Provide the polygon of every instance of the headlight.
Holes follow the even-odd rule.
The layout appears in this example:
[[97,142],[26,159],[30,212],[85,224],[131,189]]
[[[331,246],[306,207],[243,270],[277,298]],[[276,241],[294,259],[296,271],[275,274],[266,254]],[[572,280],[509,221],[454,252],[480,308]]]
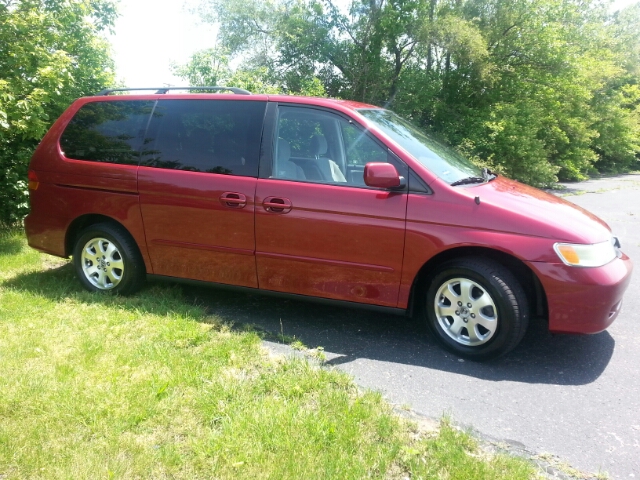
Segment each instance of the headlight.
[[554,244],[554,249],[559,257],[566,265],[582,267],[600,267],[612,261],[617,255],[616,249],[612,240],[596,244],[578,244],[558,243]]

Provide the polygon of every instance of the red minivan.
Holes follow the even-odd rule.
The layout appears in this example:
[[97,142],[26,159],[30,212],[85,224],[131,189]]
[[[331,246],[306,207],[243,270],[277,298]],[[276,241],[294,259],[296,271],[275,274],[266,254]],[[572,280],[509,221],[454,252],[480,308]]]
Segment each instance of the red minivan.
[[178,93],[166,88],[149,94],[112,95],[115,89],[75,101],[50,129],[33,155],[29,173],[31,210],[25,222],[29,246],[56,256],[72,258],[80,283],[89,290],[129,294],[139,289],[147,276],[185,279],[371,307],[423,317],[438,340],[455,354],[477,360],[496,357],[513,349],[523,337],[531,315],[545,316],[552,332],[595,333],[606,329],[617,316],[633,267],[605,222],[567,201],[484,170],[439,143],[389,110],[350,101],[288,96],[256,95],[236,88],[198,87],[201,93]]

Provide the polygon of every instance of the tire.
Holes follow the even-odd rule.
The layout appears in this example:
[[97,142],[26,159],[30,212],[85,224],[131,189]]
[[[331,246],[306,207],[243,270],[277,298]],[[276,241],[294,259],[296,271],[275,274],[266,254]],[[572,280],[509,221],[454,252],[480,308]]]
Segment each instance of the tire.
[[126,230],[116,225],[105,223],[101,223],[90,226],[81,232],[75,244],[73,252],[73,261],[77,276],[84,288],[92,292],[101,292],[114,294],[127,295],[134,293],[143,285],[146,275],[145,266],[136,243],[131,237]]
[[427,324],[437,339],[445,348],[461,357],[477,361],[493,359],[507,353],[518,345],[525,333],[529,319],[529,308],[526,294],[522,287],[510,270],[493,261],[475,258],[463,258],[444,263],[431,278],[427,288],[424,304]]

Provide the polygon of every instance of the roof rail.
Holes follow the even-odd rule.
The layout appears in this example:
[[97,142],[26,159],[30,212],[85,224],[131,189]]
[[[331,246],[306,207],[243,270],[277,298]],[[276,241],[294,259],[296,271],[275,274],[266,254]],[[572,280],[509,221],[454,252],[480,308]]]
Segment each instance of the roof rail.
[[131,91],[152,90],[156,90],[155,94],[165,94],[170,90],[195,90],[218,91],[230,91],[235,94],[247,95],[251,95],[251,92],[240,88],[232,87],[210,86],[192,86],[188,87],[170,87],[136,88],[116,88],[103,90],[96,94],[96,96],[102,96],[111,94],[113,92]]

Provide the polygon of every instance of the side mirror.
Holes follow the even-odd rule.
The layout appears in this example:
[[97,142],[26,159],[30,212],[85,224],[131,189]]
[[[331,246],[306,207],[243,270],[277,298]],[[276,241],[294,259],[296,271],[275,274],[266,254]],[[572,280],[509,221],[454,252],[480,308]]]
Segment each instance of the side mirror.
[[395,167],[391,163],[377,162],[370,162],[365,165],[364,172],[364,180],[366,185],[372,187],[388,189],[401,189],[406,186],[406,182],[405,178],[399,175]]

